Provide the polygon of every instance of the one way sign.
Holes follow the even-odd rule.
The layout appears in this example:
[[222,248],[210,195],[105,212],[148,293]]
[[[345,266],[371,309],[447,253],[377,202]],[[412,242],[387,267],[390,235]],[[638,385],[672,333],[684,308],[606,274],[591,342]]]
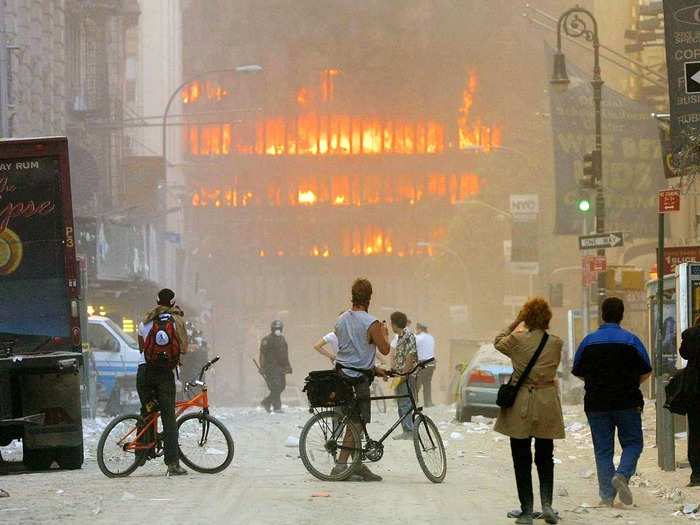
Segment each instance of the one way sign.
[[623,246],[624,240],[622,232],[614,232],[610,233],[605,233],[583,236],[579,236],[579,250],[613,248]]

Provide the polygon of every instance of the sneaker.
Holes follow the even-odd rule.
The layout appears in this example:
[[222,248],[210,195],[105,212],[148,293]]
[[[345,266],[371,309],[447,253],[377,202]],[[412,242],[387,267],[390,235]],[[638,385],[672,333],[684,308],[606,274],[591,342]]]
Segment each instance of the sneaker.
[[628,481],[623,475],[619,474],[615,474],[612,479],[612,485],[616,490],[619,498],[622,503],[626,505],[633,505],[633,496],[631,491],[629,487]]
[[404,431],[402,433],[392,437],[393,440],[413,440],[413,433]]
[[382,481],[382,477],[371,472],[366,465],[360,465],[357,469],[355,473],[359,476],[365,481]]
[[189,473],[177,463],[175,463],[171,465],[168,465],[167,471],[167,475],[170,476],[176,476],[185,475]]
[[532,514],[522,514],[516,519],[515,524],[518,525],[533,525],[533,518]]
[[333,468],[330,474],[332,476],[339,476],[346,472],[348,468],[348,464],[337,463]]
[[558,514],[553,510],[551,506],[543,506],[543,509],[541,517],[548,524],[554,525],[558,523]]

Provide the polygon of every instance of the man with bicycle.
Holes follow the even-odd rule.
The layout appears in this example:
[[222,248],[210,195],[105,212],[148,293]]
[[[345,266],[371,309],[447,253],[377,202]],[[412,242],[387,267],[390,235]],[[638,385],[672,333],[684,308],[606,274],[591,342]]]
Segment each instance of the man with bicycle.
[[[183,311],[175,304],[175,292],[166,288],[159,292],[157,298],[157,306],[146,315],[138,328],[138,341],[141,352],[141,360],[137,373],[137,389],[142,406],[142,416],[146,415],[154,400],[158,402],[163,428],[164,457],[168,475],[184,475],[188,472],[179,465],[178,431],[175,414],[176,388],[173,370],[179,363],[179,355],[187,352],[188,341]],[[141,457],[138,462],[145,463],[147,457]]]
[[[386,371],[374,366],[376,351],[388,356],[390,350],[386,325],[368,313],[372,292],[372,284],[366,279],[359,278],[352,284],[352,308],[341,315],[336,322],[335,331],[338,341],[338,349],[335,362],[338,373],[345,377],[353,386],[356,395],[359,400],[359,411],[349,416],[362,427],[371,421],[370,385],[375,375],[382,377],[387,375]],[[339,455],[336,465],[332,471],[336,474],[347,470],[347,461],[350,455],[350,451],[355,445],[349,429],[345,435],[344,446]],[[381,481],[381,477],[371,472],[366,465],[361,464],[354,473],[365,481]],[[339,406],[338,411],[343,414],[344,408]]]

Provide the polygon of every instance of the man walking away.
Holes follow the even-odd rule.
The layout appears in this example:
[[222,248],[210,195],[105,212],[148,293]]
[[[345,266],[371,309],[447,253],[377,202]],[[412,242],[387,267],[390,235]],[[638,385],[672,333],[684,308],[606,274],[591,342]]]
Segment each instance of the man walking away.
[[[188,473],[179,464],[178,431],[175,416],[176,387],[173,369],[179,365],[180,355],[187,352],[188,344],[183,311],[175,304],[175,292],[166,288],[158,292],[156,308],[148,313],[138,327],[138,341],[142,359],[137,371],[137,389],[142,407],[142,415],[145,416],[149,411],[148,407],[155,398],[159,407],[163,428],[164,456],[168,475],[182,475]],[[145,463],[145,456],[139,459]]]
[[[625,313],[622,299],[611,297],[602,302],[602,315],[603,323],[598,330],[585,337],[576,353],[572,373],[585,381],[585,391],[584,406],[591,430],[596,462],[601,503],[612,507],[616,495],[626,505],[633,504],[633,497],[628,482],[635,472],[638,460],[643,450],[643,439],[641,415],[644,404],[640,384],[648,378],[652,370],[646,349],[637,336],[619,326]],[[615,429],[622,448],[622,454],[617,470],[614,465]]]
[[[408,320],[406,314],[397,311],[390,315],[392,331],[398,336],[393,369],[397,373],[406,373],[414,367],[417,357],[416,338],[414,334],[407,329]],[[394,379],[395,396],[409,395],[409,387],[414,390],[414,378],[406,376],[399,376]],[[407,439],[412,440],[414,427],[412,418],[408,417],[401,421],[403,432],[392,439],[398,440]],[[400,418],[410,411],[412,405],[409,398],[397,399],[398,414]]]
[[292,374],[292,369],[289,361],[288,352],[288,346],[286,340],[282,334],[283,324],[281,320],[276,320],[271,323],[271,333],[263,338],[260,345],[260,369],[270,391],[269,395],[260,403],[269,413],[271,409],[278,413],[282,413],[281,396],[286,387],[286,374]]
[[[428,327],[421,323],[416,323],[416,340],[418,361],[422,362],[435,357],[435,342],[433,336],[428,331]],[[432,399],[431,383],[435,369],[435,361],[434,361],[418,373],[416,388],[416,397],[423,389],[424,403],[425,408],[433,406]]]

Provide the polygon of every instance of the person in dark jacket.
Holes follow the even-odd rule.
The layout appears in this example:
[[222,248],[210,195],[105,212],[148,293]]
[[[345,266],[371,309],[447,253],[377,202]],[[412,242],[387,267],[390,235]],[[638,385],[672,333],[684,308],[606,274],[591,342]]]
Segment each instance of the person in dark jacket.
[[261,342],[260,349],[260,371],[264,378],[271,393],[266,398],[262,400],[261,405],[269,412],[273,410],[277,412],[282,412],[281,401],[281,395],[286,387],[286,374],[292,374],[292,369],[289,361],[288,352],[288,346],[286,340],[282,334],[283,326],[282,321],[276,320],[271,323],[271,333],[264,337]]
[[[640,386],[649,376],[652,370],[646,349],[638,337],[620,326],[624,316],[624,303],[620,298],[608,297],[601,305],[602,324],[599,329],[585,337],[576,352],[572,374],[585,382],[584,408],[590,425],[597,469],[600,498],[603,505],[612,506],[617,496],[623,504],[630,505],[634,502],[628,481],[635,472],[639,458],[643,450],[642,412],[644,403]],[[616,469],[614,462],[616,430],[622,450],[620,462]]]
[[[688,422],[688,459],[691,466],[691,475],[688,487],[700,486],[700,403],[695,402],[693,409],[689,409],[687,414]],[[696,369],[700,368],[700,318],[698,316],[693,327],[689,328],[682,333],[682,340],[679,352],[682,358],[687,360],[687,369]]]

